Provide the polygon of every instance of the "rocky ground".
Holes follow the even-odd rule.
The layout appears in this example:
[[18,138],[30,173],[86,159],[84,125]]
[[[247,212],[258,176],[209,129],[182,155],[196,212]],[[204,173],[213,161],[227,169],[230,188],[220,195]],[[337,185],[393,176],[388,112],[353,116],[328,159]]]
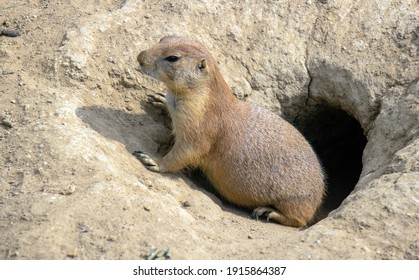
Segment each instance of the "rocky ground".
[[[372,1],[221,1],[137,1],[133,0],[69,1],[16,0],[0,2],[0,221],[0,259],[142,259],[153,249],[171,249],[166,256],[175,259],[419,259],[419,3],[414,0]],[[147,171],[131,154],[135,149],[157,154],[164,153],[170,140],[167,119],[147,103],[147,93],[164,91],[164,86],[138,73],[137,53],[169,34],[188,36],[205,44],[218,60],[221,70],[237,97],[266,106],[298,126],[318,150],[330,178],[325,218],[307,229],[296,229],[251,219],[249,210],[236,208],[219,198],[200,177],[181,174],[156,174]]]

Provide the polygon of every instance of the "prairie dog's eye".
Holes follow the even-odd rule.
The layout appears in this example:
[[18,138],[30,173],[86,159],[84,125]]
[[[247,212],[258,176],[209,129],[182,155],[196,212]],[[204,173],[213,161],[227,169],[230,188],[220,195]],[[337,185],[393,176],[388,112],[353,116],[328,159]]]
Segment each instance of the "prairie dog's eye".
[[179,60],[181,58],[177,56],[169,56],[165,58],[165,60],[171,62],[175,62]]

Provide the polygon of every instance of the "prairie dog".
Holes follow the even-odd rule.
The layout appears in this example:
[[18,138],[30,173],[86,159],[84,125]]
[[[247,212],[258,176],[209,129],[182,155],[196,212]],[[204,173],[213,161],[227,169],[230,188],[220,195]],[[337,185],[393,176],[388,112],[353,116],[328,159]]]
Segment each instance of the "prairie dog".
[[190,166],[197,167],[201,169],[221,195],[234,204],[254,209],[253,214],[256,218],[266,214],[268,220],[273,220],[285,226],[304,227],[311,221],[322,202],[325,190],[325,182],[322,167],[311,146],[299,132],[289,123],[266,109],[250,103],[238,100],[234,95],[221,74],[213,57],[203,45],[190,39],[176,36],[168,36],[161,39],[159,43],[151,48],[140,53],[137,58],[143,73],[163,82],[168,88],[167,95],[154,95],[154,104],[161,107],[166,106],[172,121],[172,130],[175,140],[173,147],[163,158],[153,158],[143,151],[134,153],[147,169],[156,172],[175,172]]

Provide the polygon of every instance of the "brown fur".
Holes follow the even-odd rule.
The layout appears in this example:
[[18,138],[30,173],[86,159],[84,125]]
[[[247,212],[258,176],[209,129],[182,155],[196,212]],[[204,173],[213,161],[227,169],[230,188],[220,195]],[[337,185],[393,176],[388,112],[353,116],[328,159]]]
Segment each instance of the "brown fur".
[[[199,167],[222,195],[234,204],[254,208],[256,217],[269,212],[268,219],[273,219],[284,225],[300,227],[306,225],[313,217],[323,198],[325,188],[323,172],[317,157],[304,137],[290,124],[278,116],[258,106],[238,100],[232,93],[219,71],[215,60],[204,46],[189,39],[174,36],[165,37],[155,46],[139,54],[138,59],[143,72],[165,83],[170,91],[166,95],[168,111],[171,117],[175,142],[168,154],[161,159],[153,159],[143,152],[139,157],[146,167],[155,172],[175,172],[189,166]],[[178,61],[167,61],[170,56],[178,57]]]

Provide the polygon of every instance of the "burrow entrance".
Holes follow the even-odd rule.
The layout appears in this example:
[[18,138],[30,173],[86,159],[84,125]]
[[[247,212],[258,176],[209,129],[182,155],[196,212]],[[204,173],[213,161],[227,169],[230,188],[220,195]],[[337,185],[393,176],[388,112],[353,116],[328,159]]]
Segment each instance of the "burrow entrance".
[[351,193],[359,179],[362,169],[362,156],[367,140],[358,121],[342,110],[322,105],[318,105],[312,110],[296,120],[295,124],[307,139],[311,143],[322,163],[327,177],[327,194],[322,211],[324,215],[339,207],[343,200]]
[[[362,169],[362,156],[367,140],[358,121],[342,110],[322,105],[318,105],[303,113],[293,123],[311,144],[316,152],[322,164],[327,177],[327,194],[321,210],[315,222],[315,223],[327,216],[329,212],[339,207],[343,201],[353,190],[359,179]],[[185,173],[196,185],[216,195],[226,204],[236,208],[241,208],[231,204],[221,196],[217,192],[202,172],[196,169],[188,169]]]

